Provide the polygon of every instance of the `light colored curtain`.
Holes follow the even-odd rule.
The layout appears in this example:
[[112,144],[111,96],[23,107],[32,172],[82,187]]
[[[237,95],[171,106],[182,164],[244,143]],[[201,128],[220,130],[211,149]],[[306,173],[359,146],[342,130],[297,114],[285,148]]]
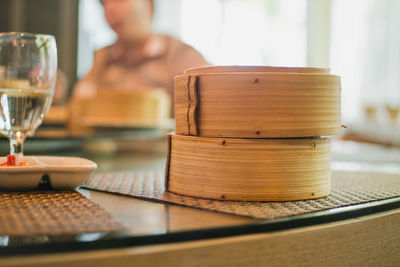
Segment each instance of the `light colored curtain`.
[[368,30],[368,35],[367,42],[364,54],[363,75],[363,82],[362,86],[363,92],[362,98],[363,106],[375,106],[379,108],[385,107],[400,108],[400,1],[396,0],[375,0],[369,15]]
[[240,0],[181,0],[181,36],[183,40],[200,50],[210,63],[218,65],[267,65],[290,66],[306,66],[306,61],[307,38],[306,31],[307,0],[250,0],[246,1]]
[[368,121],[373,117],[382,124],[388,124],[389,117],[387,107],[400,107],[400,1],[396,0],[332,0],[331,47],[330,59],[332,71],[342,77],[342,110],[345,123],[358,123],[364,119]]

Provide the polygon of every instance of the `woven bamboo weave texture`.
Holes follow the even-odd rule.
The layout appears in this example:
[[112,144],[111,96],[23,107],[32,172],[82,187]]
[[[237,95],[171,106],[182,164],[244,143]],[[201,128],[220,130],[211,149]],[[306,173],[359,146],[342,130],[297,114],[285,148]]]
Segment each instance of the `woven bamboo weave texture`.
[[97,174],[90,179],[86,186],[88,188],[120,194],[137,198],[153,200],[165,203],[178,205],[212,211],[237,215],[260,219],[276,219],[311,213],[326,210],[372,202],[391,198],[400,197],[400,174],[392,174],[361,172],[332,171],[332,193],[327,197],[311,200],[280,202],[245,202],[213,200],[189,197],[164,191],[164,170],[156,170],[158,171],[137,172],[118,172]]

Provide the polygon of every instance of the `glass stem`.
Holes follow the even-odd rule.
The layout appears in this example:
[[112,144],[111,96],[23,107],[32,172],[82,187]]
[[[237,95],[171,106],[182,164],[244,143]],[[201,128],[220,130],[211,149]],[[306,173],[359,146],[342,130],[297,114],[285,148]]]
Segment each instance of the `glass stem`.
[[16,155],[20,157],[24,156],[23,155],[23,144],[25,137],[21,132],[17,132],[15,136],[14,134],[11,138],[10,136],[10,154],[12,155]]

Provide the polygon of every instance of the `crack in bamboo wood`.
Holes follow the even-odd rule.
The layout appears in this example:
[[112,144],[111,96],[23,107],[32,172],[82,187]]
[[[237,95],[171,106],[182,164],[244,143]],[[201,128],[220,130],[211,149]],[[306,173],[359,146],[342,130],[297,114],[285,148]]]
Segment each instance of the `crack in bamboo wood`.
[[188,93],[188,102],[187,119],[187,123],[188,135],[197,135],[197,109],[198,105],[197,86],[197,76],[189,76],[188,81],[187,91]]

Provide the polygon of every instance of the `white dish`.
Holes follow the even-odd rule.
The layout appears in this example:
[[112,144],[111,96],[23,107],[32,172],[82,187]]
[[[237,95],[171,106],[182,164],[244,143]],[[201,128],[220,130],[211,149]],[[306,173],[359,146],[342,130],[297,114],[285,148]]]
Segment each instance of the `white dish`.
[[[47,176],[51,186],[55,189],[73,189],[82,184],[89,178],[97,168],[97,164],[84,158],[72,157],[35,156],[24,156],[22,160],[23,162],[27,163],[27,166],[0,166],[0,190],[32,190],[37,188],[43,177]],[[6,157],[0,157],[0,163],[6,162]]]

